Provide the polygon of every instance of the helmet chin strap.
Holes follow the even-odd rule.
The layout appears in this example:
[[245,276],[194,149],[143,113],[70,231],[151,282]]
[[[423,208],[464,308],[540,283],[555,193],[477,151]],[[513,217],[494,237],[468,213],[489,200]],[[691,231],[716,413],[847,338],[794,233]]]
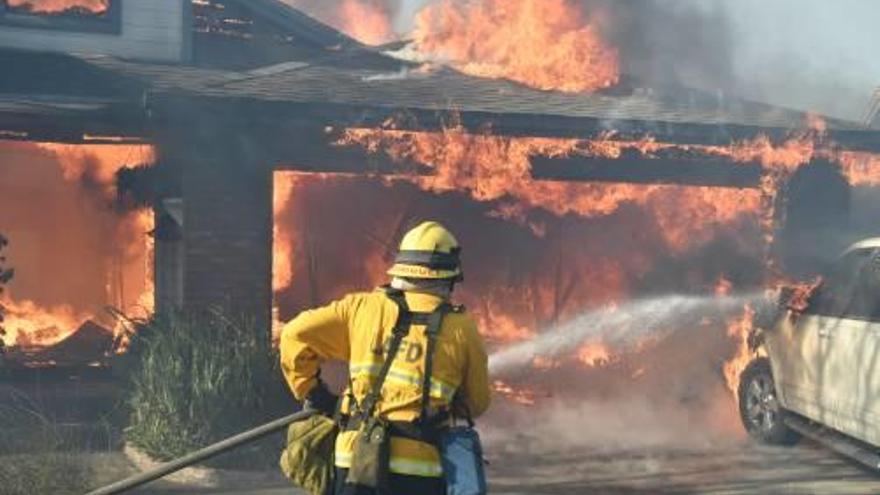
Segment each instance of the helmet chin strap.
[[448,300],[451,296],[454,285],[454,281],[447,279],[406,279],[399,277],[394,277],[391,282],[391,287],[399,290],[431,294]]

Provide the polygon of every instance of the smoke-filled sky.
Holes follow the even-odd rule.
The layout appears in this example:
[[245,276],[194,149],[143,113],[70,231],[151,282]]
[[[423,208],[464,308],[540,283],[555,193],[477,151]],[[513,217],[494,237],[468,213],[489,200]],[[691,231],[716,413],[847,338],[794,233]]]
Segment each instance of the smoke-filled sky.
[[[642,49],[641,61],[650,67],[674,75],[684,83],[699,86],[723,86],[727,90],[749,98],[859,121],[865,113],[872,91],[880,85],[880,0],[578,0],[589,6],[599,4],[618,12],[626,21],[617,35],[624,45],[633,44]],[[418,8],[434,0],[403,0],[394,21],[397,32],[406,33]]]
[[748,94],[762,99],[803,108],[816,108],[826,113],[852,119],[862,119],[872,92],[880,83],[880,0],[737,0],[723,2],[731,27],[735,71],[741,88]]

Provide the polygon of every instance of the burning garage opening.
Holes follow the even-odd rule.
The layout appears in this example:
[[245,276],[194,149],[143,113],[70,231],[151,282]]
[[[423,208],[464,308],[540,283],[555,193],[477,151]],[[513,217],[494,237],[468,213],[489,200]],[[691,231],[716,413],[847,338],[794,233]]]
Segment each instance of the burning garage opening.
[[[11,241],[8,256],[17,273],[0,301],[6,312],[4,343],[15,367],[111,366],[115,353],[124,353],[127,328],[114,317],[222,307],[251,316],[267,340],[277,336],[280,323],[343,294],[383,284],[400,236],[419,219],[437,219],[453,227],[462,243],[466,280],[459,298],[475,316],[489,347],[499,405],[491,421],[499,425],[520,420],[537,406],[565,425],[581,413],[597,417],[585,441],[676,445],[742,437],[734,401],[740,373],[752,357],[746,341],[762,293],[792,280],[812,280],[851,241],[876,233],[870,213],[880,186],[880,135],[868,125],[734,97],[715,47],[695,48],[680,64],[633,32],[653,14],[679,27],[694,19],[627,2],[529,1],[431,2],[416,16],[406,41],[395,41],[394,3],[359,1],[198,0],[12,1],[0,2],[0,65],[13,68],[0,81],[0,231]],[[570,442],[560,427],[553,426],[521,442]],[[683,51],[694,31],[687,29],[664,48]],[[510,430],[493,427],[488,436],[504,443]],[[347,34],[319,22],[286,3],[308,10]]]

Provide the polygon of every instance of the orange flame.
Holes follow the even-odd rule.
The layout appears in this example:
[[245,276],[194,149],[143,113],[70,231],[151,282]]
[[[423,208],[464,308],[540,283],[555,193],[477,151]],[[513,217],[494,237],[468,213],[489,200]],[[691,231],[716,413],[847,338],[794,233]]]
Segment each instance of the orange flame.
[[613,358],[613,354],[610,348],[601,343],[585,345],[577,351],[577,359],[582,363],[588,367],[600,367],[606,365],[611,362]]
[[55,156],[62,169],[63,177],[70,182],[85,181],[99,186],[107,199],[112,199],[114,195],[115,176],[118,170],[125,166],[154,163],[156,154],[153,147],[146,145],[105,145],[42,143],[37,143],[38,147]]
[[306,12],[325,23],[345,33],[355,39],[369,45],[376,45],[392,41],[396,37],[392,25],[392,14],[390,6],[383,0],[290,0],[282,0],[287,3]]
[[715,286],[714,291],[715,295],[721,297],[730,295],[732,293],[733,285],[732,283],[726,276],[722,275],[718,280]]
[[340,28],[354,38],[367,44],[376,45],[390,41],[394,39],[394,35],[390,19],[390,11],[378,0],[344,0],[338,11]]
[[[152,253],[153,249],[153,238],[147,234],[154,229],[154,220],[151,210],[119,212],[109,224],[111,239],[101,239],[102,243],[116,243],[111,259],[93,261],[106,269],[106,276],[104,300],[99,307],[82,307],[42,304],[37,301],[39,294],[31,294],[28,299],[14,298],[16,282],[29,275],[27,271],[20,269],[10,288],[11,292],[3,296],[2,303],[8,314],[5,326],[8,334],[2,338],[7,345],[50,346],[71,335],[87,320],[102,322],[123,341],[123,328],[101,310],[101,306],[112,306],[132,317],[147,317],[154,309]],[[153,162],[154,152],[149,146],[67,145],[40,143],[35,146],[52,157],[61,170],[64,182],[77,184],[89,193],[96,191],[99,200],[109,207],[115,197],[114,182],[116,172],[124,166]],[[28,245],[19,246],[13,236],[12,247],[26,250]],[[10,264],[15,265],[15,259],[11,259]]]
[[880,155],[867,153],[851,152],[840,152],[836,157],[841,165],[842,172],[852,186],[870,186],[875,187],[880,186]]
[[425,190],[435,192],[466,191],[477,201],[492,201],[510,198],[517,200],[517,205],[508,205],[496,212],[499,217],[510,219],[523,219],[527,209],[543,209],[560,216],[572,213],[588,218],[608,216],[627,204],[640,205],[655,215],[662,234],[670,247],[679,251],[706,240],[715,227],[736,223],[743,215],[760,211],[761,195],[758,191],[700,187],[584,183],[539,181],[532,179],[530,157],[534,155],[563,156],[574,153],[605,156],[619,153],[621,148],[628,146],[639,149],[656,149],[661,146],[650,142],[624,143],[535,138],[510,138],[468,134],[460,125],[454,125],[440,133],[420,133],[388,130],[348,129],[339,144],[357,144],[370,151],[384,150],[394,159],[402,161],[408,159],[432,167],[433,175],[403,177]]
[[49,308],[42,308],[33,302],[26,300],[16,301],[3,294],[0,298],[0,305],[4,310],[4,324],[5,334],[0,334],[3,342],[7,347],[18,346],[47,346],[61,341],[86,321],[90,319],[91,315],[80,313],[73,308],[65,305]]
[[[286,224],[280,219],[283,212],[289,207],[290,199],[299,177],[296,173],[277,172],[272,175],[274,179],[273,192],[273,233],[272,284],[273,292],[277,293],[290,286],[293,279],[293,232],[285,228]],[[276,300],[273,304],[272,315],[273,313],[272,334],[275,339],[280,337],[283,323],[280,319],[279,308]]]
[[293,277],[293,270],[291,257],[293,244],[292,233],[281,228],[283,224],[280,220],[280,215],[288,208],[291,195],[297,183],[299,176],[293,173],[274,173],[273,204],[274,225],[273,232],[273,288],[276,292],[289,286]]
[[571,92],[594,91],[618,83],[620,70],[617,50],[609,46],[600,34],[596,26],[588,20],[578,8],[567,0],[482,0],[474,2],[458,2],[451,0],[443,0],[436,4],[427,6],[417,15],[416,26],[412,34],[415,50],[424,58],[446,62],[465,73],[479,77],[509,79],[538,89]]
[[736,344],[736,350],[733,357],[724,363],[723,370],[726,383],[728,388],[733,394],[738,395],[741,372],[746,368],[753,358],[753,355],[749,347],[748,338],[754,324],[755,312],[751,306],[747,305],[744,309],[744,313],[740,316],[728,322],[727,334]]
[[536,404],[536,395],[534,391],[523,389],[518,389],[502,381],[495,381],[493,384],[493,390],[497,393],[511,400],[516,403],[526,406],[532,406]]

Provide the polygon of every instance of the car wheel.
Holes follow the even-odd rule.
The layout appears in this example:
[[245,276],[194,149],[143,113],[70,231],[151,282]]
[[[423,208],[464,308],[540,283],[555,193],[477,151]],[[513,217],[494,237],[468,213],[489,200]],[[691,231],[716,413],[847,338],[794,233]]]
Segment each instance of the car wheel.
[[784,422],[785,412],[778,401],[776,389],[769,361],[762,358],[751,363],[742,373],[738,392],[740,414],[744,427],[752,437],[764,443],[776,445],[792,445],[800,439],[800,435],[786,426]]

